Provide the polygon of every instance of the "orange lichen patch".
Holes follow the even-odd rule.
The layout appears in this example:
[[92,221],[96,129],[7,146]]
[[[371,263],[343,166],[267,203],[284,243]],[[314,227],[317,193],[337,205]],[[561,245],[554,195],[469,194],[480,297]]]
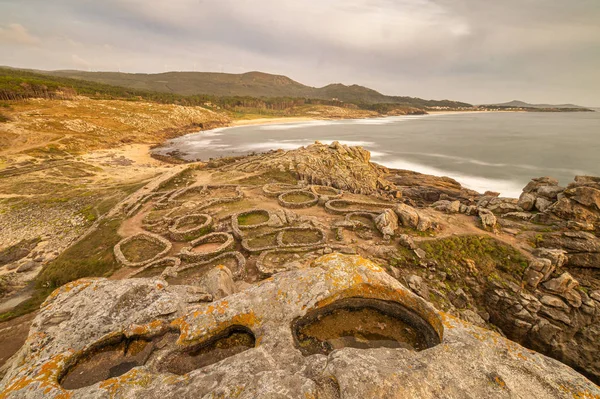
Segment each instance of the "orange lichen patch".
[[361,283],[336,293],[329,297],[318,302],[313,309],[318,309],[326,306],[343,299],[352,298],[365,298],[382,300],[396,302],[413,311],[427,322],[433,327],[442,342],[444,327],[438,314],[423,301],[419,299],[413,294],[408,292],[403,289],[395,289],[380,285],[374,285],[366,283]]
[[171,374],[163,377],[161,384],[166,385],[172,385],[184,382],[189,380],[189,374],[179,375]]
[[338,253],[333,253],[324,255],[316,259],[311,263],[310,267],[319,267],[328,270],[336,270],[343,269],[351,271],[361,267],[377,273],[386,272],[381,267],[369,260],[357,255],[345,255]]
[[99,388],[107,390],[110,398],[117,398],[119,390],[125,386],[129,386],[136,385],[142,387],[147,387],[151,384],[152,377],[151,375],[138,369],[133,369],[121,376],[106,380],[100,383]]
[[253,311],[246,313],[236,315],[222,322],[218,322],[218,317],[214,316],[224,314],[225,310],[220,307],[218,302],[217,306],[209,306],[205,311],[201,311],[199,316],[194,319],[205,317],[205,322],[198,322],[202,327],[197,330],[192,332],[192,326],[186,321],[185,317],[179,318],[171,322],[171,326],[179,329],[180,335],[177,341],[177,345],[190,345],[201,344],[209,340],[213,337],[223,332],[227,329],[234,326],[242,326],[250,328],[258,324],[260,321]]
[[76,288],[80,289],[76,292],[79,292],[86,288],[93,283],[96,279],[84,278],[86,279],[80,279],[66,284],[53,291],[46,299],[42,304],[41,307],[42,308],[46,307],[57,298],[61,294],[70,292]]
[[125,333],[126,337],[137,336],[141,336],[153,334],[161,332],[166,329],[168,325],[165,321],[161,320],[156,320],[144,325],[131,325]]
[[573,399],[600,399],[600,395],[599,394],[591,393],[590,391],[586,390],[582,390],[577,387],[566,386],[561,384],[559,387],[564,392],[572,395]]
[[0,399],[7,398],[9,394],[22,390],[37,382],[37,388],[47,393],[54,391],[58,391],[52,397],[65,399],[69,398],[73,395],[58,385],[58,376],[61,371],[62,370],[66,360],[71,356],[71,352],[66,354],[60,354],[53,357],[39,368],[35,376],[24,376],[19,378],[15,378],[6,386],[4,391],[0,395]]

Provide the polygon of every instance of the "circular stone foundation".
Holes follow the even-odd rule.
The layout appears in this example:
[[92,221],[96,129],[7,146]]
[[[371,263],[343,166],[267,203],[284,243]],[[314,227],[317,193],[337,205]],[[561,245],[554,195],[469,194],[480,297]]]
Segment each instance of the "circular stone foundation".
[[263,186],[263,191],[267,196],[276,197],[282,194],[290,191],[294,191],[301,190],[305,189],[305,186],[300,185],[296,185],[281,183],[270,183]]
[[196,239],[190,242],[190,246],[183,248],[180,253],[181,258],[188,261],[194,261],[203,260],[220,254],[227,251],[232,246],[234,242],[233,236],[227,233],[219,232],[211,233]]
[[385,203],[366,201],[358,201],[343,199],[333,199],[326,202],[325,205],[326,210],[335,214],[344,214],[356,212],[375,213],[373,212],[380,213],[387,209],[393,209],[397,204],[389,203]]
[[166,258],[159,259],[135,271],[127,277],[130,278],[143,278],[156,277],[161,275],[166,268],[178,268],[181,263],[181,259],[174,257],[164,257]]
[[169,234],[173,240],[182,241],[188,241],[196,238],[209,232],[213,222],[213,220],[211,216],[207,214],[192,214],[179,217],[175,219],[172,225],[169,229]]
[[343,194],[342,190],[329,186],[315,185],[310,186],[310,191],[319,196],[320,197],[325,197],[328,199],[336,199],[341,198]]
[[234,216],[237,222],[237,226],[241,229],[249,229],[261,227],[267,225],[270,219],[270,213],[266,210],[257,209],[255,210],[245,211]]
[[118,262],[126,266],[133,267],[140,267],[152,262],[165,256],[172,249],[172,244],[167,240],[159,235],[148,233],[141,233],[128,237],[120,241],[114,248],[114,253]]
[[318,203],[318,196],[310,191],[296,190],[294,191],[290,191],[279,195],[278,200],[279,204],[284,207],[289,208],[295,209],[308,208],[313,206]]
[[277,236],[277,242],[279,246],[288,248],[313,246],[317,245],[324,244],[326,240],[326,233],[320,229],[312,227],[312,228],[289,227],[280,230]]

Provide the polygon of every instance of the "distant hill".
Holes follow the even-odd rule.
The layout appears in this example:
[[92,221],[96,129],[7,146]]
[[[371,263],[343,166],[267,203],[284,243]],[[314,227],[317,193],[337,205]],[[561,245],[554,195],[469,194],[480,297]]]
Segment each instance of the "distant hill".
[[488,106],[493,106],[515,108],[530,108],[553,109],[587,109],[589,108],[573,104],[532,104],[517,100],[514,100],[509,102],[503,103],[485,105]]
[[154,74],[136,74],[113,72],[90,72],[71,70],[59,71],[34,71],[53,76],[83,80],[140,90],[144,90],[185,95],[244,96],[260,98],[286,97],[330,100],[335,99],[345,102],[372,104],[388,103],[421,108],[436,107],[446,107],[451,108],[472,107],[468,103],[446,100],[426,100],[418,98],[398,96],[388,96],[366,87],[355,85],[331,84],[321,88],[317,88],[304,85],[285,76],[258,72],[251,72],[240,74],[217,73],[207,72],[170,72]]

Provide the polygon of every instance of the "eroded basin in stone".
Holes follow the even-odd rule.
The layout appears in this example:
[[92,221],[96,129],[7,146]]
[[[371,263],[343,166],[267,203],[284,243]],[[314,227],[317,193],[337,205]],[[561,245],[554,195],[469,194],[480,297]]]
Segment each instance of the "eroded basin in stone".
[[117,377],[126,373],[130,370],[145,364],[156,349],[174,343],[178,335],[170,333],[152,339],[138,338],[129,339],[123,336],[111,340],[89,351],[77,360],[75,364],[68,368],[63,376],[58,381],[63,388],[70,390],[86,387],[107,379]]
[[218,362],[224,359],[255,347],[256,341],[254,334],[248,329],[242,326],[233,326],[211,339],[205,343],[176,352],[169,353],[161,362],[159,366],[159,371],[182,375]]
[[364,349],[381,347],[396,348],[402,348],[418,351],[432,347],[440,343],[440,339],[434,329],[423,319],[414,312],[399,303],[375,299],[357,298],[348,298],[309,312],[305,316],[295,320],[292,325],[293,333],[296,345],[305,356],[316,354],[330,354],[333,350],[349,347]]

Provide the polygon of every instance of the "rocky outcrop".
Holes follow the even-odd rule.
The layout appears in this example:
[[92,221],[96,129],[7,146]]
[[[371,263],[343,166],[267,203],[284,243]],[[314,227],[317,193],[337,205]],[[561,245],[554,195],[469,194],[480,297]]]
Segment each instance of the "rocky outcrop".
[[518,206],[527,211],[532,211],[536,210],[542,212],[546,211],[551,204],[557,200],[559,194],[563,192],[565,188],[558,186],[558,180],[550,177],[539,177],[532,180],[524,189],[518,201]]
[[390,173],[386,175],[386,179],[396,185],[401,192],[403,197],[417,205],[423,206],[427,206],[439,200],[459,200],[469,202],[474,200],[481,195],[477,192],[462,187],[460,183],[453,179],[445,176],[441,177],[423,174],[416,172],[405,170],[390,170]]
[[425,231],[430,230],[435,228],[434,224],[426,215],[414,208],[409,205],[405,204],[398,204],[394,210],[398,216],[403,226],[409,227],[417,230],[418,231]]
[[398,217],[394,211],[387,208],[385,211],[376,217],[374,221],[377,228],[383,235],[389,237],[393,236],[398,228]]
[[303,180],[311,184],[329,186],[354,193],[373,194],[381,190],[392,190],[394,186],[386,177],[388,169],[370,162],[370,152],[360,147],[351,147],[343,145],[336,141],[329,145],[318,143],[290,151],[280,151],[275,153],[253,157],[232,165],[227,168],[234,168],[239,171],[254,172],[262,170],[272,170],[289,171],[297,175],[299,179]]
[[[197,304],[195,290],[184,286],[172,287],[160,278],[112,281],[102,279],[77,281],[58,290],[46,301],[33,324],[26,344],[0,384],[1,398],[55,398],[68,396],[73,398],[144,397],[149,399],[179,397],[295,398],[302,397],[337,398],[439,398],[442,391],[444,397],[591,398],[600,395],[600,389],[570,368],[554,360],[524,348],[492,332],[437,312],[422,299],[413,294],[376,265],[359,257],[330,254],[315,260],[310,268],[279,274],[257,286],[209,304]],[[321,312],[342,311],[346,309],[365,312],[374,309],[391,317],[400,313],[407,329],[423,339],[423,348],[406,343],[401,347],[355,347],[335,339],[336,350],[311,355],[299,342],[308,334],[322,334],[318,329],[301,329],[326,319]],[[365,318],[351,326],[359,331],[384,329],[376,319]],[[233,332],[239,341],[236,351],[210,353],[217,341],[222,349]],[[129,342],[125,354],[118,346]]]
[[600,239],[591,233],[580,231],[568,231],[561,233],[548,233],[543,235],[540,241],[539,246],[546,248],[560,248],[567,252],[568,258],[566,265],[569,267],[576,267],[600,269]]

